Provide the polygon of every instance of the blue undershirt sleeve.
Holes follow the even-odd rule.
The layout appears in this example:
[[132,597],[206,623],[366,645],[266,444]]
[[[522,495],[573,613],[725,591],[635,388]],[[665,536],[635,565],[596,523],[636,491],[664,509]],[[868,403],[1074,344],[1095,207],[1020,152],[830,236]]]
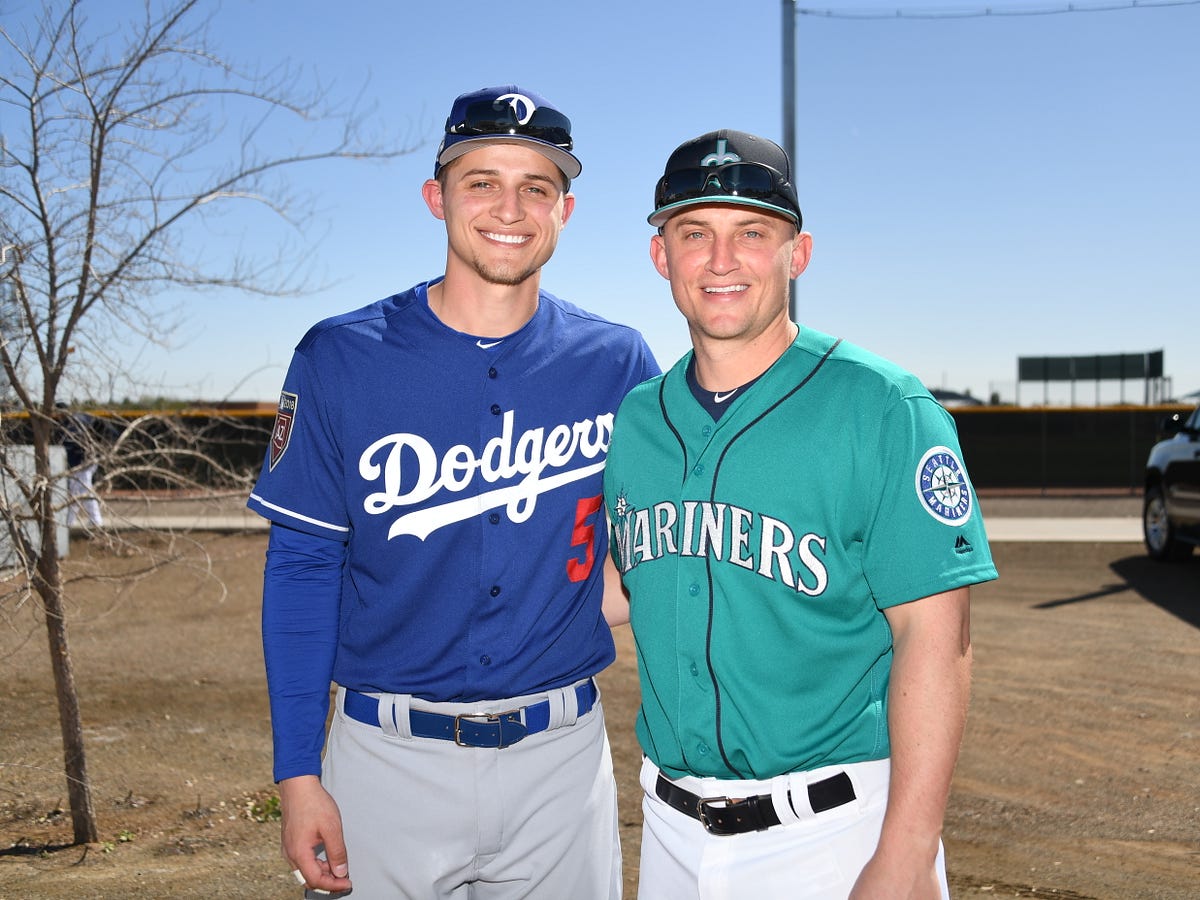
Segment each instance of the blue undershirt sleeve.
[[271,715],[274,752],[274,780],[320,773],[333,668],[337,644],[342,576],[347,544],[313,535],[273,523],[270,529],[264,576],[262,622],[263,642]]

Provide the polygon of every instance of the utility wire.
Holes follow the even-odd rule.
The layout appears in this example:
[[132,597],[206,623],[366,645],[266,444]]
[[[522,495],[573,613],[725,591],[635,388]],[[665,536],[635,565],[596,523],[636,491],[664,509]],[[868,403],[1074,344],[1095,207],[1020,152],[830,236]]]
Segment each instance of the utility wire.
[[843,19],[889,19],[898,18],[921,19],[938,19],[1025,16],[1041,16],[1071,13],[1116,11],[1121,10],[1200,5],[1200,0],[1123,0],[1123,2],[1069,3],[1055,7],[1025,7],[1000,6],[968,9],[923,10],[917,9],[871,10],[795,8],[795,15]]

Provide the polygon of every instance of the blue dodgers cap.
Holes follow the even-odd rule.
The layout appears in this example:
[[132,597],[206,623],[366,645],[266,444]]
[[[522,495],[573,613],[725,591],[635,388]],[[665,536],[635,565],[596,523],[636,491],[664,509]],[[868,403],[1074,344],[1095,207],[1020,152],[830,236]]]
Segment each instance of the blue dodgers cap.
[[582,170],[581,162],[571,153],[573,146],[570,120],[542,96],[514,85],[504,85],[484,88],[460,95],[455,100],[445,126],[445,133],[437,153],[434,172],[435,178],[443,166],[472,150],[489,143],[525,143],[555,163],[568,179],[575,179]]
[[649,224],[659,228],[680,209],[703,204],[735,204],[767,209],[790,218],[799,229],[802,219],[795,188],[791,181],[790,160],[782,147],[768,139],[744,132],[725,129],[707,133],[681,144],[669,157],[655,190],[654,211],[648,218]]

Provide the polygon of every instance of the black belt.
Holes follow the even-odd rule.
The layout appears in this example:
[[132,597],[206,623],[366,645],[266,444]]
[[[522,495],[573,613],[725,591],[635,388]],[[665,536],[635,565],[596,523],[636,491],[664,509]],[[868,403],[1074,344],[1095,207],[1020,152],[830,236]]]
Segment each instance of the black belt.
[[[781,823],[773,804],[771,795],[767,794],[738,799],[723,797],[702,798],[678,786],[660,773],[656,785],[656,796],[674,809],[700,821],[707,831],[713,835],[724,836],[762,830]],[[856,796],[848,773],[840,772],[832,777],[806,785],[813,813],[820,813],[853,801]]]
[[[410,724],[412,736],[418,737],[450,740],[461,746],[498,749],[513,745],[528,735],[547,730],[550,723],[550,700],[544,701],[505,712],[449,715],[410,708]],[[348,717],[365,724],[379,726],[379,698],[346,689],[343,708]],[[575,688],[578,716],[582,716],[593,708],[598,695],[594,680],[590,679]]]

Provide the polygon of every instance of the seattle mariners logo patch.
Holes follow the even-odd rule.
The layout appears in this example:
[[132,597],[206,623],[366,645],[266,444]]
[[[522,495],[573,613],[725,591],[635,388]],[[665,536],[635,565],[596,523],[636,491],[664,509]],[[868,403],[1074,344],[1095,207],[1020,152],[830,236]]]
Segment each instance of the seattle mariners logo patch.
[[268,471],[273,470],[284,454],[289,444],[298,402],[298,394],[285,391],[281,393],[277,414],[271,435]]
[[970,491],[963,466],[953,451],[943,446],[937,446],[928,450],[921,459],[916,471],[916,491],[926,511],[936,519],[948,525],[961,526],[969,520],[973,509]]

